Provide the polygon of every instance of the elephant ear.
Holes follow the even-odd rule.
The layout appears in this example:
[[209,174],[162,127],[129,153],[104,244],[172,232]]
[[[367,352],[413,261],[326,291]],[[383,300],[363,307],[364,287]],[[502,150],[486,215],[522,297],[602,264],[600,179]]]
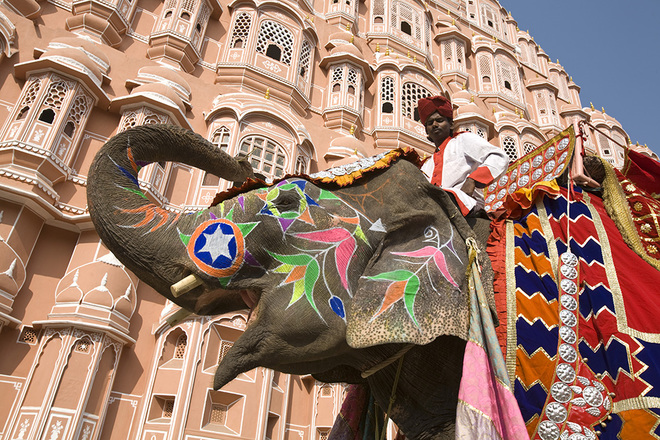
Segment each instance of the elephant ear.
[[388,343],[403,343],[426,344],[441,335],[453,335],[467,340],[469,320],[469,302],[466,272],[468,257],[464,239],[452,223],[424,216],[400,225],[388,232],[360,279],[352,301],[347,306],[347,343],[354,348],[361,348]]

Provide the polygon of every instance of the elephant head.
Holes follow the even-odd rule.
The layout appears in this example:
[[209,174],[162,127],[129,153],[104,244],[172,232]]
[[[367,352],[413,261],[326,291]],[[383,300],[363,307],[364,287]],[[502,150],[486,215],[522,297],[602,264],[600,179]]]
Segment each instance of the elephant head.
[[[141,163],[167,160],[184,162],[236,182],[249,177],[250,171],[201,137],[175,127],[145,125],[116,135],[101,149],[91,167],[88,185],[88,200],[90,215],[105,245],[134,273],[171,301],[197,314],[216,314],[250,308],[248,327],[224,358],[217,370],[214,387],[220,388],[242,372],[261,366],[292,374],[312,374],[343,381],[359,381],[358,372],[367,371],[401,350],[405,343],[421,346],[443,338],[466,339],[468,327],[468,301],[465,289],[468,258],[464,240],[473,232],[446,193],[428,183],[414,163],[416,155],[396,151],[364,160],[345,182],[356,181],[343,187],[330,177],[290,177],[269,186],[250,183],[210,208],[193,213],[175,214],[150,203],[138,187],[137,172]],[[194,273],[203,283],[179,298],[171,295],[170,285]],[[455,369],[462,359],[461,353],[448,368]]]

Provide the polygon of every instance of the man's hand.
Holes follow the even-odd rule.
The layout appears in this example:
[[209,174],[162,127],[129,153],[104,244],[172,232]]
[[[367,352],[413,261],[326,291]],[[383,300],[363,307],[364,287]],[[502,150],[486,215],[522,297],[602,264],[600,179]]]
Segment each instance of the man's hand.
[[475,190],[476,186],[476,182],[471,178],[467,178],[463,185],[462,184],[461,190],[469,196],[472,196]]

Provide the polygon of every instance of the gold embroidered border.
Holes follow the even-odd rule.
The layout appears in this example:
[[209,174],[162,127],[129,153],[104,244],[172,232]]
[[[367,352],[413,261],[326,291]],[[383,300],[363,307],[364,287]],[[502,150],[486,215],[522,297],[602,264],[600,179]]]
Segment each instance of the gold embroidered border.
[[609,288],[612,294],[615,310],[617,325],[619,331],[652,343],[660,343],[660,334],[643,332],[630,328],[627,322],[627,316],[623,297],[613,261],[609,239],[601,219],[598,213],[592,204],[591,199],[587,193],[583,193],[584,200],[591,214],[594,225],[596,229],[601,248],[606,251],[601,252],[603,257],[604,267],[608,280]]
[[642,243],[635,225],[634,224],[627,199],[613,168],[605,161],[601,159],[606,172],[606,176],[603,185],[603,201],[608,214],[613,220],[621,233],[626,244],[643,259],[648,263],[652,265],[655,269],[660,270],[660,260],[654,258],[648,255]]
[[506,220],[506,278],[507,312],[507,348],[506,363],[507,371],[511,384],[515,384],[516,373],[517,343],[517,333],[516,329],[517,313],[517,294],[515,274],[515,237],[514,224],[512,220]]
[[623,411],[645,409],[656,408],[660,408],[660,398],[654,397],[637,397],[614,402],[613,407],[613,413],[619,413]]

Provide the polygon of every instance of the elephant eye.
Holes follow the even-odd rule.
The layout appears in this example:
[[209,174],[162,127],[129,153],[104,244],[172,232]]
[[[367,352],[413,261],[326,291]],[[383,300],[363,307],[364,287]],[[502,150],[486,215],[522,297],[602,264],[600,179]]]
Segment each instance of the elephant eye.
[[295,191],[281,191],[276,198],[272,201],[273,205],[277,208],[280,213],[285,212],[298,211],[300,206],[300,198],[299,194]]

